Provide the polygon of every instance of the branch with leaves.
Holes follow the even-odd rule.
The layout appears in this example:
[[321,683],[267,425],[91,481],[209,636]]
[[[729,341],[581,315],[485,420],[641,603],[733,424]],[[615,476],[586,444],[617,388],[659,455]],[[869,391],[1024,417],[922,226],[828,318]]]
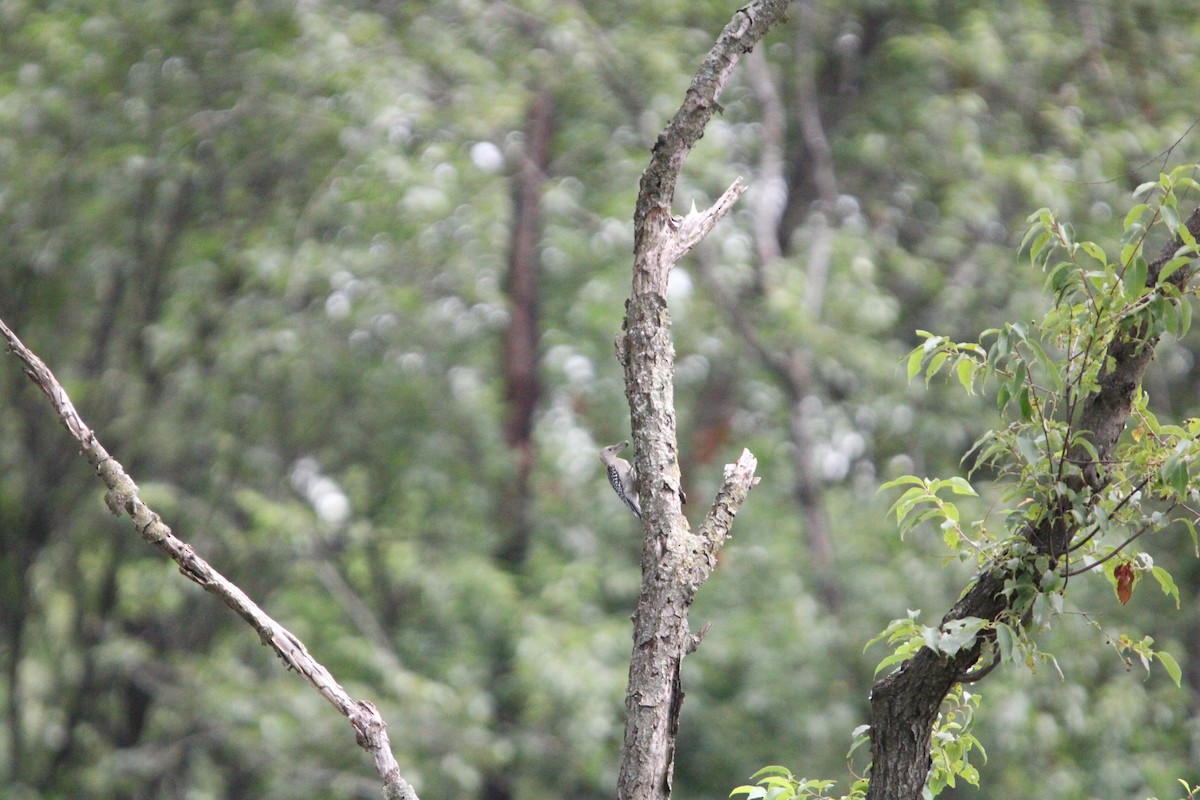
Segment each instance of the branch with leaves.
[[[1190,324],[1191,279],[1200,250],[1200,208],[1182,222],[1177,213],[1179,195],[1200,188],[1187,165],[1140,187],[1134,194],[1156,193],[1156,204],[1139,203],[1126,215],[1119,257],[1112,259],[1094,242],[1076,240],[1072,229],[1044,209],[1029,217],[1032,227],[1022,246],[1047,275],[1046,288],[1056,301],[1039,325],[1009,324],[983,333],[980,342],[958,342],[927,332],[908,360],[909,379],[924,375],[927,382],[947,367],[969,394],[994,381],[998,408],[1015,418],[1006,429],[986,433],[972,448],[973,471],[989,467],[1011,507],[1000,532],[992,531],[986,519],[965,525],[956,498],[976,496],[975,487],[962,475],[940,480],[905,475],[881,487],[905,489],[891,507],[902,534],[932,521],[955,556],[979,564],[977,576],[936,626],[919,624],[917,611],[894,621],[866,646],[885,641],[893,651],[879,663],[875,674],[894,668],[871,688],[871,724],[856,729],[851,753],[869,741],[872,759],[867,777],[857,776],[842,800],[908,800],[937,794],[960,779],[977,785],[979,775],[969,758],[983,747],[970,730],[980,697],[965,689],[1005,663],[1034,664],[1054,657],[1038,651],[1033,636],[1061,613],[1069,577],[1100,570],[1113,583],[1119,602],[1128,602],[1138,575],[1148,572],[1179,605],[1179,593],[1170,574],[1145,553],[1130,555],[1127,550],[1144,535],[1180,522],[1200,550],[1200,478],[1200,419],[1177,425],[1161,423],[1149,409],[1141,378],[1163,333],[1183,336]],[[752,799],[831,798],[832,781],[799,779],[784,767],[769,765],[732,793]],[[1135,655],[1147,669],[1157,660],[1178,686],[1182,671],[1171,655],[1153,648],[1153,638],[1107,634],[1085,613],[1129,668]],[[1166,228],[1168,241],[1151,261],[1141,251],[1153,227]],[[1136,424],[1128,437],[1122,437],[1131,417]]]
[[418,800],[415,790],[402,776],[391,749],[385,723],[377,708],[371,702],[352,698],[325,667],[312,657],[297,637],[268,615],[241,590],[199,556],[192,546],[180,540],[155,512],[139,498],[139,488],[117,460],[109,454],[83,420],[64,389],[44,362],[26,346],[1,319],[0,334],[5,338],[8,348],[22,363],[26,374],[49,399],[57,415],[107,488],[105,503],[114,515],[128,514],[140,536],[176,562],[183,575],[222,600],[257,631],[263,643],[271,648],[289,669],[294,670],[347,718],[355,730],[356,740],[370,755],[382,780],[385,800]]
[[[1030,663],[1039,657],[1031,635],[1060,613],[1069,577],[1101,569],[1113,583],[1121,602],[1128,601],[1136,571],[1149,572],[1178,603],[1178,592],[1169,574],[1146,557],[1129,557],[1126,550],[1143,535],[1179,522],[1197,539],[1198,499],[1194,469],[1200,461],[1200,421],[1164,425],[1151,411],[1141,381],[1162,334],[1184,335],[1191,321],[1189,280],[1200,248],[1200,209],[1181,222],[1177,209],[1180,194],[1199,188],[1188,165],[1138,188],[1134,195],[1155,194],[1155,204],[1139,203],[1126,215],[1119,254],[1113,259],[1095,242],[1077,240],[1071,227],[1044,209],[1030,216],[1031,229],[1024,242],[1035,265],[1042,267],[1054,305],[1038,325],[1010,324],[984,333],[980,342],[957,342],[929,333],[909,358],[909,375],[932,377],[947,367],[969,393],[994,380],[998,407],[1014,418],[1007,428],[987,433],[973,447],[973,470],[991,468],[1011,508],[998,534],[983,521],[964,531],[956,505],[938,492],[972,496],[974,490],[965,479],[931,480],[908,475],[884,486],[908,487],[892,507],[903,530],[930,520],[940,524],[946,544],[962,556],[978,559],[979,575],[936,628],[901,620],[884,633],[897,649],[883,664],[902,662],[900,668],[877,682],[872,691],[872,764],[868,800],[918,797],[930,775],[931,737],[945,698],[961,683],[981,679],[1000,663]],[[1121,637],[1125,648],[1138,653],[1147,665],[1156,658],[1178,684],[1181,671],[1170,655]],[[1142,251],[1151,229],[1165,228],[1169,241],[1148,261]],[[1128,437],[1122,437],[1132,416],[1136,424]]]

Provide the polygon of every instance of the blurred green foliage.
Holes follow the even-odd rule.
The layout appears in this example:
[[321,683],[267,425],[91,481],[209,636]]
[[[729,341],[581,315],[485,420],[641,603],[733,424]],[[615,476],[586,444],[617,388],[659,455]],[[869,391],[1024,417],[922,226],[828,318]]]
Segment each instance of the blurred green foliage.
[[[0,1],[0,316],[52,367],[87,420],[175,531],[303,639],[352,694],[381,706],[401,768],[423,797],[481,796],[491,774],[507,775],[514,797],[609,797],[614,785],[638,566],[638,533],[603,478],[593,447],[625,437],[628,420],[612,342],[629,288],[632,201],[650,146],[735,3],[147,1]],[[1114,253],[1133,187],[1196,158],[1197,25],[1189,2],[854,2],[804,4],[761,46],[760,84],[744,62],[685,170],[676,207],[702,206],[742,173],[751,191],[678,273],[671,299],[679,357],[676,393],[691,514],[702,514],[724,462],[751,447],[762,477],[692,618],[714,627],[684,666],[685,699],[674,787],[684,797],[722,798],[764,764],[787,763],[809,775],[840,775],[879,656],[862,645],[909,608],[936,622],[969,575],[970,564],[944,563],[939,537],[899,536],[877,485],[902,474],[952,476],[970,444],[997,421],[953,386],[907,384],[903,358],[924,328],[960,339],[1042,313],[1042,275],[1017,254],[1027,214],[1045,206]],[[347,723],[257,644],[253,632],[105,513],[100,488],[36,391],[10,359],[0,371],[0,788],[6,798],[377,797],[378,784]],[[1175,577],[1184,606],[1152,590],[1119,607],[1104,579],[1071,581],[1066,620],[1043,642],[1065,674],[998,670],[983,683],[973,731],[989,754],[973,796],[1170,797],[1198,775],[1196,591],[1200,576],[1188,537],[1168,529],[1144,545]],[[541,342],[529,554],[518,569],[494,557],[516,457],[505,444],[502,336],[510,315],[504,277],[525,109],[538,90],[550,91],[556,110],[540,246]],[[1195,335],[1163,345],[1147,379],[1150,407],[1166,419],[1198,415]],[[1076,611],[1110,629],[1150,635],[1183,664],[1182,690],[1163,675],[1129,674]],[[797,493],[795,421],[802,422],[817,506],[829,517],[833,560],[817,568]],[[764,353],[804,353],[809,379],[797,403],[730,318],[742,308]],[[764,259],[761,225],[772,187],[770,141],[777,141],[784,202],[770,225],[780,253]],[[821,196],[811,125],[817,107],[837,196]],[[985,476],[958,508],[978,519],[998,498]]]

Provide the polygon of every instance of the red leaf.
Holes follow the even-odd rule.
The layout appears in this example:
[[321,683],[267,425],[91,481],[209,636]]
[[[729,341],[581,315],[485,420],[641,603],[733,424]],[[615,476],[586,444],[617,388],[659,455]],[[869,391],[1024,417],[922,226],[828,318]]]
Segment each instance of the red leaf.
[[1116,590],[1118,599],[1122,605],[1126,604],[1131,597],[1133,587],[1135,580],[1135,574],[1132,564],[1128,563],[1123,563],[1114,568],[1114,575],[1117,582],[1117,586]]

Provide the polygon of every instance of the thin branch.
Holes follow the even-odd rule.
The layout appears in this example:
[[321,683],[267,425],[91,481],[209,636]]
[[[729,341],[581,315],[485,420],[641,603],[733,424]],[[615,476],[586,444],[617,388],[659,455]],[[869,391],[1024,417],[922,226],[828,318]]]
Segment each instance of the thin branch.
[[[1139,492],[1146,486],[1153,475],[1147,475],[1124,497],[1118,502],[1108,514],[1110,519],[1114,516]],[[1100,530],[1099,524],[1095,524],[1089,533],[1078,541],[1067,550],[1068,554],[1076,551],[1081,548],[1097,534]]]
[[768,62],[759,50],[747,57],[747,70],[748,82],[756,97],[762,121],[762,149],[758,167],[759,177],[754,198],[753,220],[759,264],[759,292],[765,290],[770,281],[765,273],[773,267],[782,254],[779,232],[779,224],[787,204],[788,187],[784,174],[784,162],[783,151],[786,128],[784,107]]
[[[1104,563],[1120,553],[1131,543],[1149,531],[1152,527],[1150,523],[1146,523],[1123,542],[1116,547],[1111,553],[1078,569],[1067,572],[1064,577],[1070,577],[1087,572]],[[1173,509],[1174,504],[1170,505]]]
[[677,263],[695,247],[714,227],[746,190],[746,186],[738,176],[713,205],[703,212],[698,212],[694,205],[689,213],[682,218],[673,220],[677,228],[677,234],[672,251],[667,255],[673,263]]
[[[641,241],[641,237],[663,235],[671,215],[670,208],[683,162],[703,133],[708,121],[720,108],[717,99],[742,55],[749,52],[773,25],[785,17],[788,0],[756,0],[737,11],[703,61],[686,93],[684,102],[659,136],[653,148],[651,161],[641,179],[635,215],[635,253],[648,253],[655,249],[655,241]],[[668,267],[645,275],[651,282],[649,288],[665,293]]]
[[220,598],[256,630],[264,644],[272,648],[287,667],[294,670],[347,718],[355,729],[357,743],[370,754],[383,781],[385,800],[418,800],[411,785],[402,777],[390,747],[385,724],[377,708],[369,702],[353,699],[323,666],[312,657],[299,639],[263,611],[241,590],[196,554],[192,546],[175,537],[170,528],[139,497],[140,490],[117,460],[109,455],[80,416],[66,392],[43,361],[25,346],[11,329],[0,319],[0,332],[7,341],[8,347],[24,365],[24,371],[49,399],[58,416],[81,448],[82,453],[108,488],[104,500],[114,515],[125,513],[132,519],[139,534],[174,560],[183,575]]
[[744,449],[735,463],[725,465],[723,482],[706,517],[699,530],[700,537],[708,543],[705,553],[714,558],[727,539],[734,518],[744,503],[749,489],[761,479],[754,477],[758,462],[748,449]]

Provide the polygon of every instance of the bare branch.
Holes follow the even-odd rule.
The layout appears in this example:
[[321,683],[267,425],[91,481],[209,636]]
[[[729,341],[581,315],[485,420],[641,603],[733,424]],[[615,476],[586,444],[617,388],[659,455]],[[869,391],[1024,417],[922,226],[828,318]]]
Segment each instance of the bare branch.
[[754,481],[755,458],[746,451],[726,477],[726,483],[698,535],[691,531],[683,514],[673,391],[674,350],[665,298],[670,270],[723,216],[745,189],[739,178],[710,209],[674,219],[670,209],[683,162],[718,106],[717,100],[735,65],[786,12],[787,0],[757,0],[737,11],[699,68],[681,106],[655,142],[650,163],[643,174],[634,216],[635,251],[631,297],[626,306],[625,334],[617,349],[624,367],[645,531],[642,554],[642,582],[634,623],[634,642],[626,700],[627,720],[617,789],[620,800],[665,800],[670,797],[676,732],[683,695],[680,680],[681,660],[699,642],[688,628],[687,612],[698,588],[710,574],[733,519]]
[[785,112],[771,69],[760,50],[747,57],[747,79],[759,105],[762,122],[762,151],[759,161],[759,177],[754,199],[754,228],[759,264],[759,290],[763,291],[770,282],[765,272],[773,267],[782,254],[779,238],[779,224],[787,202],[788,186],[783,174],[784,170],[783,148],[786,130]]
[[744,449],[735,463],[725,465],[724,474],[724,481],[717,493],[712,506],[700,528],[699,535],[709,544],[705,551],[715,557],[728,537],[733,519],[743,504],[751,487],[762,480],[754,475],[758,462],[748,449]]
[[671,262],[676,263],[695,247],[700,241],[732,207],[737,200],[746,190],[746,185],[742,183],[742,179],[738,177],[708,210],[699,213],[693,204],[691,211],[684,217],[675,221],[677,228],[677,237],[674,243],[674,252],[670,254]]
[[220,598],[256,630],[264,644],[272,648],[282,661],[297,673],[348,718],[355,730],[357,743],[370,754],[384,783],[384,795],[387,800],[418,800],[411,785],[402,777],[390,747],[385,724],[377,708],[369,702],[353,699],[323,666],[312,657],[298,638],[259,608],[244,592],[198,556],[190,545],[175,537],[170,528],[139,498],[139,488],[116,459],[109,455],[80,416],[66,392],[43,361],[25,346],[11,329],[0,319],[0,332],[7,341],[8,347],[24,365],[24,371],[49,398],[58,416],[81,448],[82,453],[108,488],[104,500],[114,515],[127,514],[142,537],[172,558],[186,577]]
[[[749,52],[774,24],[785,17],[788,0],[757,0],[738,10],[702,63],[686,93],[684,102],[659,136],[653,148],[651,161],[642,176],[635,214],[635,253],[649,254],[659,250],[656,239],[667,236],[671,214],[670,207],[683,162],[714,113],[720,109],[717,99],[741,56]],[[664,294],[670,263],[637,263],[634,281],[647,280],[646,289]]]

